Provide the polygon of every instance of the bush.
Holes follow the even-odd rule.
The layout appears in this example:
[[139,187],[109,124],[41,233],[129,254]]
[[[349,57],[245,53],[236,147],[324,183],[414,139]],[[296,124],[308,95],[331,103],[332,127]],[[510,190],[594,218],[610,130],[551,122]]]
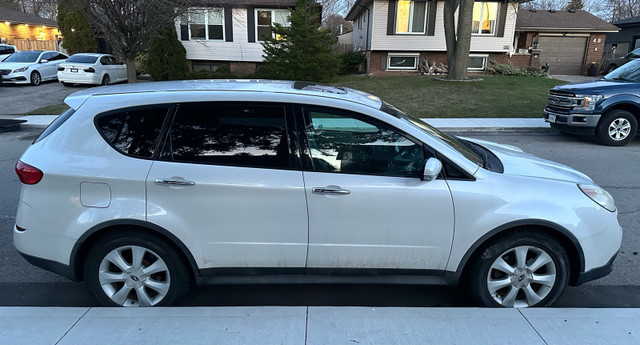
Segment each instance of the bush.
[[511,76],[519,76],[542,77],[547,77],[547,73],[537,68],[532,67],[524,68],[517,67],[510,63],[506,64],[501,64],[494,61],[490,60],[486,70],[489,73]]
[[150,41],[146,56],[146,69],[153,79],[157,81],[162,80],[177,80],[184,79],[188,72],[188,68],[185,48],[179,40],[174,26],[170,25],[160,29],[156,35]]
[[341,67],[340,74],[346,74],[359,73],[361,66],[366,60],[364,54],[357,52],[348,52],[340,55],[341,61]]
[[62,47],[71,55],[78,53],[92,53],[97,52],[97,44],[94,35],[93,29],[86,13],[81,9],[77,7],[69,0],[65,0],[58,3],[58,13],[56,19],[60,30],[64,37],[62,43]]
[[214,71],[206,70],[190,71],[187,75],[187,79],[235,79],[236,77],[230,70],[228,66],[220,66]]

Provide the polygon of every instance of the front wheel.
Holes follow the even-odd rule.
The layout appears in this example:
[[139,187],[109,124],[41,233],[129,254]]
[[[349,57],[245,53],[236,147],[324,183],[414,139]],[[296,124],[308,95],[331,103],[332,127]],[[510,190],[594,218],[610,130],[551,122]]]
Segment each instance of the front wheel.
[[638,127],[638,122],[634,115],[627,111],[623,110],[612,110],[603,115],[596,129],[596,135],[602,144],[610,146],[624,146],[635,137]]
[[549,306],[558,298],[567,284],[569,273],[568,258],[565,250],[554,238],[542,232],[534,230],[519,230],[496,238],[490,243],[477,255],[472,258],[468,283],[471,296],[479,303],[485,306],[512,307],[518,308],[526,307]]
[[165,305],[169,305],[183,297],[191,286],[191,277],[189,273],[189,268],[182,257],[172,245],[165,240],[147,232],[131,230],[127,231],[113,230],[108,235],[97,240],[88,253],[84,269],[84,277],[89,290],[95,299],[103,306],[122,306],[129,307]]
[[40,73],[36,71],[35,71],[31,73],[30,77],[30,81],[31,85],[36,86],[40,85],[42,81]]

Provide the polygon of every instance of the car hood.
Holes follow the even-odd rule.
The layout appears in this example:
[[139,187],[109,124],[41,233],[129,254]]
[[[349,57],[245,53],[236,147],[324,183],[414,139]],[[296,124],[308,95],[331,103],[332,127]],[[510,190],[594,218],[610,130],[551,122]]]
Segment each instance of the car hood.
[[9,69],[13,70],[15,69],[33,65],[35,63],[19,62],[0,62],[0,69]]
[[484,147],[492,152],[499,158],[503,165],[504,169],[503,174],[524,176],[565,181],[577,183],[592,183],[593,181],[585,174],[566,165],[541,158],[523,151],[517,147],[509,145],[505,145],[479,139],[463,138]]
[[595,81],[579,83],[571,83],[557,86],[552,89],[556,90],[567,91],[577,94],[607,94],[627,90],[637,90],[640,88],[640,84],[631,82],[617,81],[612,81],[600,79]]

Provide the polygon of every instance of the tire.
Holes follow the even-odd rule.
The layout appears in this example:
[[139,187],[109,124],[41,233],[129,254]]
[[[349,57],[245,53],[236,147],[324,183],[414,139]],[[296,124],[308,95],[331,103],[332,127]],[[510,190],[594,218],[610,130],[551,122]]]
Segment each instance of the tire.
[[110,78],[108,74],[105,74],[102,79],[101,85],[110,85],[111,83],[111,82]]
[[37,86],[41,84],[42,80],[40,73],[36,71],[35,71],[31,73],[30,78],[30,84],[34,86]]
[[568,283],[569,271],[568,258],[565,249],[551,236],[539,230],[516,230],[495,238],[471,259],[470,269],[467,283],[471,297],[479,304],[489,307],[532,307],[549,306],[558,298]]
[[72,87],[73,85],[72,83],[62,82],[62,85],[65,87]]
[[595,133],[598,139],[602,144],[610,146],[624,146],[635,137],[638,129],[638,122],[634,115],[624,110],[613,110],[604,114],[600,120],[596,129]]
[[[84,276],[86,284],[90,292],[99,304],[105,306],[123,306],[127,307],[169,305],[183,298],[191,287],[191,270],[183,257],[171,243],[151,233],[132,229],[111,230],[106,236],[100,238],[91,246],[86,257],[84,269]],[[147,273],[149,269],[153,271]]]

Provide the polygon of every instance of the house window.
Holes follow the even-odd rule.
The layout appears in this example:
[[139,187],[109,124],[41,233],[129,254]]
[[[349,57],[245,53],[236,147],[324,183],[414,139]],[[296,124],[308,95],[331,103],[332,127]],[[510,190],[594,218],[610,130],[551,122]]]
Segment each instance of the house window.
[[290,13],[288,9],[255,9],[256,21],[256,36],[258,41],[263,41],[263,37],[270,37],[275,38],[272,30],[272,26],[276,23],[286,27],[290,26],[288,19]]
[[403,34],[424,34],[426,26],[426,1],[417,1],[399,0],[397,4],[396,33]]
[[475,2],[473,11],[472,34],[489,35],[495,34],[496,25],[497,21],[498,7],[498,2]]
[[224,40],[224,12],[222,8],[199,8],[189,10],[189,34],[190,39],[205,40]]
[[469,56],[467,69],[470,71],[481,71],[485,69],[488,56],[489,55],[471,54]]
[[400,53],[389,53],[387,60],[387,68],[390,70],[417,70],[417,65],[419,54],[414,54],[408,53],[410,54]]

